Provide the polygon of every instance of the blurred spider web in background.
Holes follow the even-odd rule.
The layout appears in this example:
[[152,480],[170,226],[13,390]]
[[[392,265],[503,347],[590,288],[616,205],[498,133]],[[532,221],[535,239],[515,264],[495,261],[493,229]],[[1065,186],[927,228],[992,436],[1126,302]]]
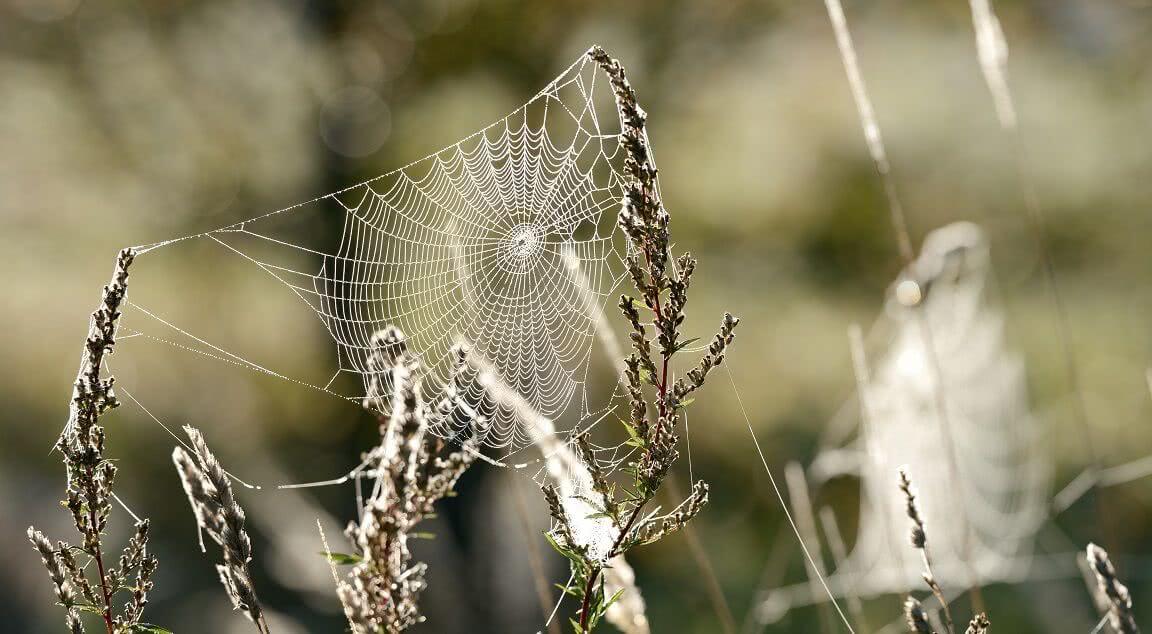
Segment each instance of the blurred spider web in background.
[[[918,258],[890,290],[887,313],[895,322],[895,335],[868,381],[860,386],[863,412],[861,474],[864,500],[857,544],[847,564],[860,576],[858,591],[868,594],[906,590],[922,584],[923,562],[909,545],[903,498],[897,494],[897,469],[906,464],[920,494],[917,500],[926,525],[930,526],[934,564],[954,580],[974,575],[981,583],[1011,580],[1028,570],[1034,533],[1046,519],[1051,486],[1052,465],[1040,420],[1031,413],[1023,362],[1005,343],[1003,317],[991,301],[991,267],[986,237],[976,225],[959,222],[928,234]],[[920,310],[931,331],[935,354],[930,354],[910,312]],[[957,474],[950,471],[946,433],[953,438]],[[930,366],[939,363],[939,379]]]
[[[152,252],[192,242],[210,243],[254,266],[259,275],[270,276],[311,310],[335,345],[334,365],[325,379],[292,377],[201,338],[174,320],[130,300],[128,314],[137,313],[124,335],[158,341],[358,402],[367,395],[372,334],[392,323],[406,333],[408,346],[427,370],[426,389],[432,401],[450,385],[454,364],[452,347],[462,341],[538,414],[553,420],[565,414],[594,424],[611,406],[589,395],[589,361],[604,305],[622,280],[627,247],[614,228],[621,201],[623,152],[619,145],[619,120],[610,86],[595,64],[585,54],[523,105],[501,119],[439,151],[363,183],[285,209],[203,233],[136,247],[146,268]],[[481,381],[470,381],[468,399],[482,409],[489,423],[483,430],[482,445],[514,452],[533,442],[520,415],[505,402],[484,398]],[[333,235],[302,229],[298,214],[328,220],[339,216]],[[465,431],[450,424],[431,431],[447,438]]]
[[[834,595],[870,597],[922,588],[924,563],[911,544],[905,500],[897,488],[899,467],[908,467],[932,551],[933,571],[943,578],[983,584],[1016,581],[1034,572],[1034,537],[1048,517],[1053,467],[1041,420],[1031,411],[1023,360],[1006,345],[1003,316],[996,306],[989,247],[984,231],[972,223],[958,222],[935,230],[926,237],[919,256],[890,285],[884,314],[871,334],[880,348],[873,364],[864,358],[862,342],[856,344],[858,425],[856,441],[842,449],[830,445],[818,454],[809,469],[816,486],[842,474],[859,477],[861,496],[858,525],[852,550],[826,579]],[[776,621],[791,608],[828,599],[810,583],[769,590],[759,608],[761,623]]]

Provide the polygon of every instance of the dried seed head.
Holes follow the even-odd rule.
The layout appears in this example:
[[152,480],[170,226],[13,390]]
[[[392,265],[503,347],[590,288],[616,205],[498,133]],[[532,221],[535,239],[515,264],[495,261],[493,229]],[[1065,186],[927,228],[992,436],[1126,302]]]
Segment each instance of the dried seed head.
[[[475,442],[486,432],[487,420],[478,414],[476,404],[468,401],[468,349],[459,345],[451,351],[457,363],[445,395],[435,404],[426,403],[421,392],[419,360],[407,353],[405,333],[390,325],[374,335],[366,364],[371,372],[365,407],[378,415],[380,422],[380,443],[365,454],[366,472],[377,474],[377,488],[361,510],[361,521],[350,523],[345,533],[356,546],[361,559],[338,584],[338,594],[348,621],[354,633],[399,632],[424,620],[417,603],[425,586],[425,564],[413,562],[407,545],[412,529],[433,511],[434,503],[451,492],[457,480],[476,458]],[[446,444],[428,431],[432,427],[470,432],[460,450],[442,454]]]
[[646,522],[635,530],[635,542],[642,544],[654,542],[671,533],[681,529],[700,512],[708,501],[709,486],[704,482],[699,480],[693,486],[692,490],[687,499],[669,514],[661,518],[655,518]]
[[199,430],[186,425],[184,429],[189,437],[195,453],[191,453],[180,447],[174,448],[173,461],[179,474],[199,529],[205,531],[223,550],[223,564],[216,566],[220,580],[235,609],[239,610],[254,623],[262,624],[262,610],[258,601],[248,565],[252,558],[251,540],[245,528],[245,513],[234,497],[229,477],[207,445]]
[[1106,551],[1093,543],[1089,543],[1086,549],[1087,560],[1096,577],[1099,592],[1106,598],[1109,606],[1108,619],[1113,629],[1121,634],[1136,634],[1140,631],[1135,621],[1132,610],[1133,604],[1127,587],[1118,580],[1115,569]]
[[71,607],[76,601],[76,596],[71,584],[68,580],[63,563],[49,540],[40,532],[30,527],[27,531],[27,536],[41,556],[42,561],[48,572],[58,599],[66,607]]
[[[66,498],[63,503],[72,515],[74,525],[82,539],[80,548],[59,541],[55,550],[46,537],[30,528],[29,538],[41,554],[61,604],[65,607],[66,624],[70,632],[83,632],[76,592],[83,597],[82,608],[99,612],[107,624],[119,631],[137,630],[151,584],[150,577],[156,566],[155,559],[145,554],[146,523],[142,523],[121,557],[119,567],[105,568],[103,534],[107,530],[117,469],[104,455],[106,435],[99,423],[100,415],[119,404],[113,392],[114,378],[102,378],[105,357],[113,352],[120,309],[127,292],[128,270],[136,255],[132,249],[124,249],[118,255],[111,282],[103,288],[100,304],[92,314],[69,409],[68,421],[56,444],[65,465],[67,476]],[[133,595],[124,605],[122,614],[117,615],[110,595],[126,591]],[[102,562],[99,566],[79,565],[73,550],[82,551],[88,558]],[[130,586],[124,579],[134,571],[138,574],[136,584]],[[103,590],[98,594],[93,590],[96,585]]]
[[924,549],[926,545],[926,534],[923,521],[919,511],[912,483],[908,474],[908,470],[906,466],[899,468],[899,487],[906,499],[906,512],[912,523],[910,535],[912,547],[919,549]]
[[933,634],[933,631],[929,623],[927,615],[919,601],[913,597],[908,596],[904,603],[904,613],[906,622],[911,632],[927,634]]
[[987,634],[990,626],[990,622],[985,613],[978,613],[971,621],[966,631],[966,634]]

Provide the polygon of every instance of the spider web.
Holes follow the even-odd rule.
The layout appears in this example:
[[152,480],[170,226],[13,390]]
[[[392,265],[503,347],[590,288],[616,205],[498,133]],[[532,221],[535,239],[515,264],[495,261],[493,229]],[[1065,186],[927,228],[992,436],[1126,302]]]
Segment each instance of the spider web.
[[[1044,445],[1044,428],[1029,408],[1024,362],[1006,347],[1002,315],[989,304],[990,265],[987,241],[981,229],[969,223],[956,223],[929,233],[919,257],[896,285],[889,299],[889,313],[896,321],[896,335],[868,383],[861,387],[864,406],[862,485],[865,499],[856,547],[847,564],[859,574],[858,591],[871,594],[915,588],[922,584],[923,562],[909,544],[903,497],[897,494],[897,469],[906,464],[918,492],[917,501],[930,536],[934,567],[956,580],[974,575],[982,583],[1013,580],[1028,570],[1033,552],[1032,537],[1047,517],[1052,464]],[[935,385],[925,342],[910,318],[912,310],[921,310],[932,331],[932,343],[941,368],[941,385]],[[944,428],[949,425],[954,439],[957,475],[950,472]],[[935,403],[942,393],[945,421]]]
[[[859,522],[852,551],[826,580],[832,594],[868,597],[923,588],[923,561],[912,547],[904,499],[897,487],[899,467],[907,466],[928,535],[934,573],[942,579],[963,580],[974,577],[982,584],[1014,581],[1038,571],[1034,536],[1047,518],[1053,465],[1045,444],[1045,427],[1030,408],[1023,360],[1006,346],[1003,316],[995,306],[987,239],[978,226],[961,221],[929,233],[918,257],[889,288],[885,314],[875,331],[884,344],[870,369],[865,358],[858,359],[860,427],[855,447],[823,450],[810,468],[819,483],[840,475],[858,475],[861,489]],[[810,583],[773,589],[760,607],[761,622],[772,622],[794,607],[827,599]],[[931,327],[931,355],[914,311]],[[954,438],[956,474],[952,473],[945,432]],[[939,363],[940,385],[936,383],[932,362]]]
[[[620,147],[620,116],[606,75],[584,55],[518,109],[447,147],[378,177],[297,205],[206,232],[140,246],[120,340],[159,343],[385,411],[390,406],[380,398],[379,370],[368,361],[379,345],[372,336],[390,324],[404,331],[408,352],[420,357],[424,399],[433,404],[463,387],[463,400],[486,419],[480,425],[446,416],[433,433],[455,441],[470,437],[489,449],[479,458],[521,473],[538,483],[557,482],[569,511],[581,518],[591,513],[586,500],[594,498],[588,467],[572,448],[571,428],[591,429],[615,413],[621,392],[615,381],[591,385],[589,364],[597,341],[617,364],[623,356],[603,310],[623,281],[628,244],[615,225],[623,198],[625,152]],[[140,299],[154,254],[179,249],[218,258],[222,252],[274,285],[297,309],[302,302],[332,343],[331,366],[318,378],[284,370],[285,358],[264,363],[194,332],[168,310],[142,306]],[[631,619],[627,610],[643,604],[619,557],[605,579],[608,587],[633,590],[606,615],[611,622]],[[363,482],[378,477],[367,455],[361,464],[335,479],[277,486],[282,489],[353,484],[362,509]],[[602,518],[577,522],[573,530],[592,550],[607,552],[618,533]],[[589,443],[599,469],[611,474],[635,451],[630,445]],[[261,296],[260,305],[224,308],[229,316],[275,312],[284,304]],[[532,444],[541,457],[515,462],[506,459]],[[125,390],[125,395],[160,425],[170,429]],[[461,343],[469,349],[462,369],[455,348]],[[310,358],[303,369],[313,373],[324,361]],[[180,293],[161,283],[160,300]]]
[[[454,364],[452,347],[463,342],[539,416],[598,421],[612,406],[589,395],[589,361],[603,309],[622,279],[626,243],[614,228],[621,201],[623,152],[619,145],[619,121],[609,83],[595,64],[584,55],[516,111],[439,151],[363,183],[285,209],[203,233],[136,247],[140,256],[190,243],[215,245],[267,274],[310,309],[335,346],[334,363],[326,380],[289,376],[211,343],[154,310],[129,302],[136,316],[125,336],[141,336],[355,401],[367,395],[372,334],[391,323],[405,332],[408,346],[427,370],[426,391],[431,401],[449,384]],[[517,412],[507,402],[484,398],[481,381],[469,382],[470,398],[488,419],[482,444],[512,453],[534,441]],[[462,431],[449,424],[433,432],[448,438]],[[168,332],[158,337],[145,329],[157,325]],[[316,231],[327,222],[332,231]]]

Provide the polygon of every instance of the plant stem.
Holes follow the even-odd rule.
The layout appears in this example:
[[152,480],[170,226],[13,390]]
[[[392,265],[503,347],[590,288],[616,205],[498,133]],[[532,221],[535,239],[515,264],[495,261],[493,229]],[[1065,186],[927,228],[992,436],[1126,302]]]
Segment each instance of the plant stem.
[[[114,625],[111,613],[111,591],[108,585],[106,573],[102,558],[102,551],[99,539],[99,529],[97,523],[96,511],[92,502],[95,496],[90,494],[89,507],[89,528],[97,532],[92,555],[96,559],[104,605],[102,615],[108,634],[115,634]],[[94,468],[90,466],[87,469],[89,482],[93,482],[94,474]]]
[[114,626],[111,614],[111,595],[107,583],[100,545],[96,544],[94,556],[95,557],[99,573],[102,592],[105,604],[102,614],[108,634],[114,634]]
[[947,600],[943,592],[935,578],[931,565],[931,560],[926,547],[920,550],[925,568],[925,580],[936,599],[940,603],[946,629],[949,634],[955,634],[953,622]]
[[582,603],[580,612],[579,625],[581,634],[587,633],[589,631],[587,626],[589,617],[590,601],[595,582],[601,571],[601,568],[597,567],[593,571],[584,587]]
[[[657,403],[658,413],[657,424],[652,426],[652,437],[649,441],[650,446],[658,437],[660,430],[659,420],[665,418],[669,366],[672,350],[662,352],[662,362],[661,377],[657,385],[659,396]],[[602,567],[594,567],[584,588],[579,620],[580,629],[582,633],[588,632],[587,626],[590,615],[590,601],[597,579],[602,571]],[[648,500],[638,503],[607,554],[605,561],[615,557],[618,549],[638,518]],[[650,296],[655,316],[654,327],[661,322],[660,293],[654,282]],[[645,248],[644,257],[649,269],[649,275],[654,279],[649,251]]]

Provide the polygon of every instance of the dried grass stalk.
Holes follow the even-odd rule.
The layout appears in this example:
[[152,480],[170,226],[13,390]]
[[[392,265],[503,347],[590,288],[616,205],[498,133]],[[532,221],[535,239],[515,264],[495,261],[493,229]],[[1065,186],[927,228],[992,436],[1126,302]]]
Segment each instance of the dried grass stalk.
[[1088,543],[1086,550],[1087,560],[1096,578],[1098,591],[1107,600],[1108,610],[1106,615],[1112,628],[1119,634],[1138,634],[1140,630],[1135,621],[1133,613],[1133,605],[1130,594],[1126,586],[1117,579],[1116,571],[1106,551],[1093,543]]
[[220,580],[235,609],[240,611],[262,632],[267,632],[268,628],[257,596],[248,564],[252,559],[251,541],[245,527],[245,513],[234,497],[229,477],[207,445],[200,431],[190,426],[185,426],[184,430],[191,440],[193,453],[179,446],[174,449],[172,458],[180,477],[201,534],[201,549],[204,550],[202,532],[206,532],[223,550],[223,563],[216,566]]
[[[587,465],[581,461],[573,447],[559,439],[553,421],[540,413],[520,394],[499,377],[494,366],[475,351],[469,351],[466,362],[477,374],[478,381],[495,403],[514,412],[543,457],[549,477],[556,485],[559,498],[579,505],[581,498],[591,498],[595,506],[603,506],[606,502],[600,494],[593,490],[593,478]],[[610,559],[604,571],[605,595],[619,597],[606,611],[605,620],[626,634],[649,634],[650,626],[646,614],[646,604],[640,589],[635,582],[635,572],[622,554]],[[592,524],[604,524],[603,518],[593,518]]]
[[[133,249],[124,249],[118,254],[111,283],[104,287],[100,306],[92,314],[89,330],[72,396],[67,424],[56,444],[67,470],[67,499],[62,503],[71,512],[75,527],[83,541],[79,547],[60,540],[54,546],[48,538],[30,526],[27,536],[41,556],[61,605],[65,610],[66,627],[74,634],[85,631],[80,616],[84,612],[99,614],[107,634],[134,631],[150,626],[141,621],[157,564],[156,558],[147,552],[149,525],[147,520],[139,521],[116,566],[110,566],[105,560],[103,533],[107,530],[117,466],[105,456],[106,434],[99,421],[102,415],[119,404],[113,392],[114,378],[101,378],[105,356],[113,352],[121,305],[127,292],[128,270],[135,257]],[[129,595],[118,615],[114,606],[114,596],[120,592]]]
[[372,336],[369,366],[373,371],[364,405],[380,415],[380,444],[364,455],[368,471],[376,477],[373,491],[364,504],[359,521],[351,522],[344,533],[355,546],[357,553],[349,558],[356,563],[338,586],[338,594],[353,633],[400,632],[424,620],[419,608],[419,597],[426,587],[424,562],[414,562],[407,542],[414,537],[414,528],[433,511],[434,503],[451,493],[456,482],[474,460],[478,450],[469,438],[458,451],[445,451],[446,444],[429,432],[430,425],[445,426],[448,420],[466,421],[478,438],[487,423],[464,398],[461,382],[466,350],[456,348],[457,377],[441,402],[429,405],[421,393],[421,367],[417,359],[408,353],[405,336],[399,329],[390,326]]

